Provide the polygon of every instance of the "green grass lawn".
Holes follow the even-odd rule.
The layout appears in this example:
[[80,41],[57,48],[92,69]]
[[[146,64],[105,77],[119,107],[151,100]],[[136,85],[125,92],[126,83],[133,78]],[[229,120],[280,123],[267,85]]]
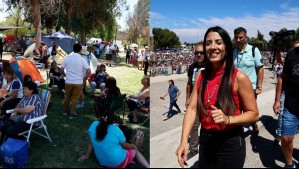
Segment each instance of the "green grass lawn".
[[[91,156],[87,161],[79,162],[76,160],[80,154],[86,151],[88,143],[88,138],[87,131],[92,122],[96,120],[95,116],[93,114],[93,100],[88,96],[84,98],[85,106],[83,109],[78,109],[79,119],[70,120],[61,114],[61,111],[63,107],[63,97],[62,92],[58,91],[52,94],[51,103],[47,111],[48,116],[45,121],[48,128],[48,131],[52,139],[51,143],[45,139],[34,134],[30,137],[29,159],[26,167],[35,168],[47,168],[51,167],[60,168],[88,168],[100,167],[93,152]],[[118,87],[120,88],[122,94],[133,94],[139,92],[142,86],[141,83],[141,79],[143,75],[143,71],[138,70],[122,62],[114,67],[107,67],[107,72],[116,78]],[[144,149],[143,154],[149,162],[149,121],[143,126],[128,124],[126,116],[123,122],[133,129],[133,136],[139,128],[145,133],[143,149]],[[140,122],[147,117],[139,113],[139,118]],[[42,88],[46,88],[46,84],[43,84]],[[87,88],[89,94],[89,85]],[[127,108],[125,112],[129,112]],[[121,117],[122,119],[122,112]]]

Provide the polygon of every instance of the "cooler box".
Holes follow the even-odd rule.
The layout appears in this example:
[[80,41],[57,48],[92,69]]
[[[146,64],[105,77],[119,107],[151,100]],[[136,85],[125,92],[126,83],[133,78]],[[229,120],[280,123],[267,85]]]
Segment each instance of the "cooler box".
[[6,168],[24,168],[26,163],[28,160],[28,152],[29,146],[28,142],[16,139],[10,138],[9,138],[2,144],[1,149],[1,154],[3,166]]

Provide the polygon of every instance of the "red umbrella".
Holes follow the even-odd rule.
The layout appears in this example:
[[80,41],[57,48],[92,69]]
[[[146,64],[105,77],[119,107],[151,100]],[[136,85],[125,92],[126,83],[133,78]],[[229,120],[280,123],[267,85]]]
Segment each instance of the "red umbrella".
[[16,40],[15,36],[11,35],[6,35],[4,39],[4,40],[8,40],[8,41],[12,40]]

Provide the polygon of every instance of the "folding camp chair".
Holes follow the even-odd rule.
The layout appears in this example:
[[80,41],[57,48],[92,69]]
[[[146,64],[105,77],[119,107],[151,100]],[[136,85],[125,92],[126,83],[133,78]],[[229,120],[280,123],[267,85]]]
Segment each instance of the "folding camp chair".
[[115,112],[119,115],[120,115],[120,111],[124,110],[123,111],[123,118],[124,120],[125,108],[125,104],[126,94],[122,94],[121,96],[115,97],[108,96],[106,97],[107,103],[110,103],[109,111],[111,112]]
[[[50,76],[50,72],[47,70],[46,69],[47,81],[47,89],[53,91],[51,92],[56,93],[56,90],[59,90],[58,86],[55,82],[53,77],[52,79]],[[53,82],[51,88],[49,85],[52,80]]]
[[[19,136],[24,136],[27,140],[25,141],[29,142],[29,140],[31,133],[34,133],[47,139],[51,142],[52,142],[47,130],[47,126],[44,124],[43,120],[47,117],[46,112],[50,101],[51,93],[49,90],[43,89],[39,89],[39,93],[38,93],[41,99],[42,106],[43,110],[43,114],[42,116],[27,120],[26,123],[29,124],[30,124],[30,129],[21,133],[19,133]],[[45,134],[40,133],[35,130],[42,129],[43,127]],[[7,110],[6,113],[11,113],[15,110]],[[34,126],[35,124],[39,124],[39,126]]]
[[139,124],[141,126],[147,122],[150,118],[150,109],[148,108],[141,108],[136,110],[140,111],[138,112],[144,113],[147,117],[143,122]]

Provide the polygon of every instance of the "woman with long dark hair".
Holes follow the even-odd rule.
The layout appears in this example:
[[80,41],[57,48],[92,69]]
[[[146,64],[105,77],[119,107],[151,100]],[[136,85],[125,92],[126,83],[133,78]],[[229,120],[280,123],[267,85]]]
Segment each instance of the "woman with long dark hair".
[[136,145],[127,143],[125,137],[123,133],[119,127],[113,124],[114,122],[114,114],[107,111],[100,117],[100,120],[93,122],[88,131],[89,136],[90,140],[86,153],[77,159],[81,161],[88,159],[93,148],[97,159],[102,166],[109,168],[124,168],[134,160],[141,165],[149,169],[149,164],[143,156],[137,149]]
[[108,109],[111,103],[108,103],[106,99],[107,96],[116,97],[120,96],[121,95],[120,90],[117,86],[117,83],[115,78],[113,77],[109,77],[106,82],[106,84],[105,88],[102,92],[101,94],[95,94],[95,105],[94,105],[96,116],[98,116],[103,113]]
[[182,135],[180,145],[177,150],[178,162],[183,167],[187,160],[188,150],[188,137],[196,117],[196,113],[198,113],[201,124],[200,138],[199,159],[200,167],[227,168],[243,167],[245,160],[246,152],[245,141],[242,135],[242,124],[249,124],[258,120],[258,109],[250,80],[245,74],[237,70],[233,64],[233,55],[231,39],[229,35],[223,28],[216,26],[208,29],[204,37],[205,69],[198,74],[194,85],[190,103],[184,118]]

